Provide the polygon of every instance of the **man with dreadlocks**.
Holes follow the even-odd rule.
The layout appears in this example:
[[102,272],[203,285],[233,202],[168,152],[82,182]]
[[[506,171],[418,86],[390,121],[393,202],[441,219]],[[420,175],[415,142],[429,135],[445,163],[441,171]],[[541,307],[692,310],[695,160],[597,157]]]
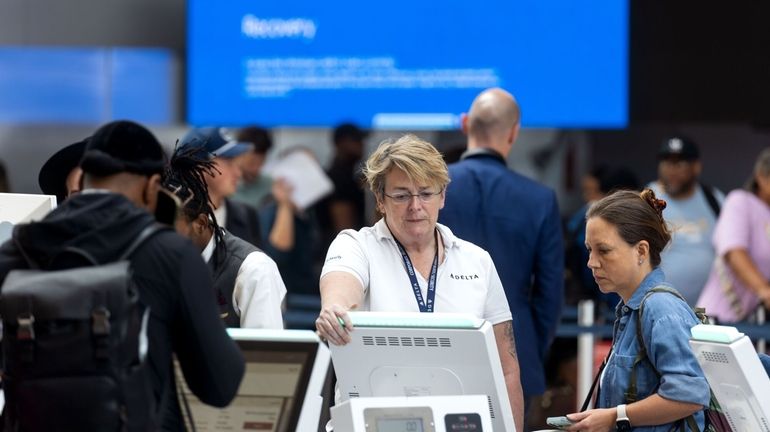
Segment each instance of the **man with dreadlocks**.
[[219,175],[213,159],[216,153],[208,151],[205,145],[181,145],[176,149],[165,170],[162,183],[165,188],[176,195],[182,203],[182,213],[176,225],[177,231],[186,236],[202,251],[203,258],[211,267],[214,279],[214,289],[219,301],[221,316],[228,327],[268,328],[277,329],[283,328],[281,308],[286,289],[274,261],[253,245],[232,234],[219,226],[209,196],[206,178]]

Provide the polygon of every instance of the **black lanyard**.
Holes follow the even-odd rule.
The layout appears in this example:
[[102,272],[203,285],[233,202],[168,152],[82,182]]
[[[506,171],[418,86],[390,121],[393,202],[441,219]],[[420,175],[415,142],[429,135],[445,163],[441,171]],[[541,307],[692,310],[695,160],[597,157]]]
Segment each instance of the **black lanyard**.
[[391,234],[401,254],[407,274],[410,280],[416,300],[418,304],[420,312],[425,312],[432,313],[434,309],[438,261],[439,250],[438,247],[438,233],[436,229],[434,233],[436,244],[436,250],[428,282],[427,293],[427,303],[423,298],[412,262],[402,244]]

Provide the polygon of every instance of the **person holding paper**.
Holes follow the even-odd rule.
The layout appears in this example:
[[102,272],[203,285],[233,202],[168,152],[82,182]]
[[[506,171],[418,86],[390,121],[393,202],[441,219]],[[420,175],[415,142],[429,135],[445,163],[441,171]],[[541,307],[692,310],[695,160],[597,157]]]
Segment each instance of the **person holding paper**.
[[348,310],[470,313],[492,323],[514,418],[518,430],[523,430],[523,403],[518,360],[513,334],[512,317],[503,287],[492,259],[488,253],[476,245],[458,238],[445,226],[437,223],[439,211],[444,205],[446,187],[449,182],[448,170],[440,152],[431,144],[412,135],[407,135],[397,140],[383,142],[367,161],[364,171],[370,189],[375,195],[378,212],[384,216],[374,226],[340,232],[329,248],[320,280],[322,308],[315,324],[319,334],[335,345],[349,343],[353,329]]
[[305,148],[297,147],[287,151],[270,170],[270,174],[273,178],[272,193],[273,202],[265,206],[260,212],[260,223],[263,228],[262,235],[265,239],[264,250],[276,263],[285,283],[289,294],[303,294],[318,295],[318,274],[314,262],[318,247],[319,235],[313,204],[330,192],[332,186],[312,153]]

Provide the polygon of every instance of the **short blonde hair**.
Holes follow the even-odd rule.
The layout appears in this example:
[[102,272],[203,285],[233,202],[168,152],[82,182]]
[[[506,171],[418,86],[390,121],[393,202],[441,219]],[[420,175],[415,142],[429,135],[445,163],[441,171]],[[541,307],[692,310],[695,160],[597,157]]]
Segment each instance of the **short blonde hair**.
[[403,171],[415,184],[435,186],[443,190],[450,182],[447,166],[441,154],[432,144],[413,135],[407,134],[396,140],[389,139],[382,142],[366,162],[363,172],[366,177],[370,189],[379,199],[383,196],[385,189],[385,177],[395,167]]

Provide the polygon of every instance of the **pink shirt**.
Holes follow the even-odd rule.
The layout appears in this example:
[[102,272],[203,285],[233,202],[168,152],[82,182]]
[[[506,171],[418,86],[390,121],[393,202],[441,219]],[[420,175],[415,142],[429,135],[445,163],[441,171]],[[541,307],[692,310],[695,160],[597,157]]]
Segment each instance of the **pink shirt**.
[[732,271],[725,263],[723,258],[728,251],[739,249],[746,250],[760,273],[767,279],[770,278],[770,207],[751,192],[743,190],[733,190],[726,198],[713,235],[713,243],[717,255],[709,277],[697,304],[706,308],[707,315],[717,317],[720,322],[734,322],[744,320],[754,312],[759,303],[758,297],[747,287],[737,279]]

